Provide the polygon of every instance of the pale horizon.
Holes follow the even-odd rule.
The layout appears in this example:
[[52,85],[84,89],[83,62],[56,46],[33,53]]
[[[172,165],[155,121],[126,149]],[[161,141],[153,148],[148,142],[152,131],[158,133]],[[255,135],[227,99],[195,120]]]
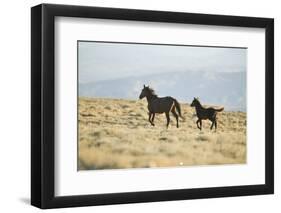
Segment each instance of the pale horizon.
[[199,97],[204,101],[203,104],[218,104],[226,106],[226,110],[237,109],[242,111],[246,111],[246,81],[247,59],[247,48],[210,47],[158,45],[122,43],[87,42],[78,42],[78,62],[79,96],[113,98],[122,99],[137,99],[140,92],[144,84],[153,87],[159,96],[172,96],[180,100],[189,103],[193,97]]
[[213,72],[246,72],[246,57],[247,49],[243,48],[213,47],[196,46],[160,45],[125,43],[118,43],[92,42],[78,41],[79,83],[98,82],[96,81],[111,80],[119,78],[142,76],[150,74],[173,72],[192,72],[196,71]]

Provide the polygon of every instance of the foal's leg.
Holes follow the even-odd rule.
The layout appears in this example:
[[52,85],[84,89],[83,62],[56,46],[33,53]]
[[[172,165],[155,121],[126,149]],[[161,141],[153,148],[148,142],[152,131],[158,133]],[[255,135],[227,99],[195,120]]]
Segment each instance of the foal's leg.
[[167,130],[169,125],[170,119],[169,112],[165,112],[167,121]]
[[211,131],[213,127],[214,125],[215,127],[215,132],[217,128],[217,119],[216,114],[215,114],[212,119],[211,122],[212,120]]
[[152,113],[151,124],[154,126],[155,125],[154,122],[155,113]]
[[177,129],[179,127],[178,120],[178,116],[175,110],[175,108],[173,108],[171,112],[172,112],[172,113],[176,119],[177,123]]
[[210,129],[212,130],[213,127],[215,123],[215,120],[211,120],[212,122]]

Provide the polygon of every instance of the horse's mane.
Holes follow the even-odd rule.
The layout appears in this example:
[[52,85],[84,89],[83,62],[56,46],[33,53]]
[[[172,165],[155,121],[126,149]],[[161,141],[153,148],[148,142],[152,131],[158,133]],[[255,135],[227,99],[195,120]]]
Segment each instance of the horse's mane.
[[158,97],[158,95],[156,94],[154,89],[149,87],[148,88],[149,92],[150,90],[151,95]]
[[194,98],[194,99],[197,103],[201,104],[198,98]]

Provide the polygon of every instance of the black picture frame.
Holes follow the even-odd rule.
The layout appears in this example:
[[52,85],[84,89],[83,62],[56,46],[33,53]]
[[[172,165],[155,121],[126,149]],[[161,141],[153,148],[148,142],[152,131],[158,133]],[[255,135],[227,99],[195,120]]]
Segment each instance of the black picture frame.
[[[172,12],[140,10],[107,8],[99,7],[75,6],[46,4],[42,4],[31,8],[31,204],[43,209],[50,208],[70,207],[113,204],[132,203],[207,198],[269,194],[274,193],[274,20],[270,18],[264,18],[233,16],[201,14]],[[258,28],[264,28],[266,33],[265,64],[265,88],[266,100],[265,113],[266,117],[265,132],[265,184],[257,185],[231,186],[190,189],[184,189],[122,193],[102,194],[63,196],[57,197],[54,195],[55,183],[54,159],[55,141],[55,105],[54,64],[54,52],[55,48],[54,39],[54,18],[59,16],[70,17],[94,18],[137,21],[171,23],[245,27]]]

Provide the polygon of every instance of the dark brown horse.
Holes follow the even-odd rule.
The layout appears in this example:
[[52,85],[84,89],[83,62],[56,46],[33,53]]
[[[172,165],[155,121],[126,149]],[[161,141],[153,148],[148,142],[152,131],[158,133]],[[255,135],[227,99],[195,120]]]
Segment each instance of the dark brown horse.
[[172,97],[169,96],[165,97],[161,97],[161,98],[156,95],[154,90],[148,86],[146,88],[145,84],[144,86],[141,93],[139,97],[139,99],[141,99],[145,97],[147,98],[149,115],[149,121],[154,127],[154,118],[156,113],[165,113],[167,121],[167,129],[169,125],[170,119],[169,113],[172,112],[172,113],[176,119],[177,123],[177,129],[179,126],[178,121],[178,117],[182,118],[181,113],[180,105],[177,100]]
[[[197,114],[198,119],[196,123],[198,128],[201,130],[202,128],[202,120],[206,120],[209,119],[212,123],[211,128],[210,126],[211,131],[213,127],[215,124],[215,131],[217,128],[217,112],[220,112],[224,110],[224,108],[216,109],[212,107],[206,108],[202,106],[198,99],[199,98],[194,98],[192,103],[191,104],[192,107],[195,107],[196,111],[196,116]],[[199,125],[200,123],[200,127]]]

